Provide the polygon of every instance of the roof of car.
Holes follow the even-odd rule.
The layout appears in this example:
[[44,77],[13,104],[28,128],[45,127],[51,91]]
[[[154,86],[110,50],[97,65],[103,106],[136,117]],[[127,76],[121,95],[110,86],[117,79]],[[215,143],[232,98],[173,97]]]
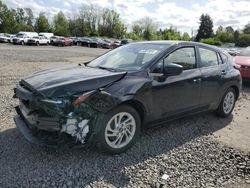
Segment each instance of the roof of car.
[[202,43],[197,42],[183,41],[166,40],[158,40],[156,41],[146,41],[138,42],[136,43],[155,44],[159,44],[174,45],[182,44],[185,45],[193,45],[206,47],[211,48],[215,50],[221,51],[218,47]]

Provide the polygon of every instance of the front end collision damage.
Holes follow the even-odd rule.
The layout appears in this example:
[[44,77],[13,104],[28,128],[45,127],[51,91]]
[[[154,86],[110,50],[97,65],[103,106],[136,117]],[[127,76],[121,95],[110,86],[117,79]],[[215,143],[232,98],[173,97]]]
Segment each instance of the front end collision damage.
[[[90,143],[94,142],[94,137],[98,132],[98,120],[100,124],[100,122],[103,117],[104,113],[108,111],[111,108],[119,103],[119,100],[103,90],[103,89],[92,90],[81,95],[72,95],[67,97],[59,98],[52,98],[48,99],[42,95],[40,95],[38,91],[29,92],[21,87],[17,86],[14,97],[20,99],[20,104],[17,108],[17,112],[23,119],[27,118],[25,123],[29,123],[29,127],[34,127],[38,130],[55,131],[59,133],[66,133],[76,139],[74,141],[82,144],[87,142]],[[53,119],[56,119],[56,124],[49,128],[41,124],[41,119],[49,116],[53,116]],[[84,100],[79,103],[75,104],[75,101],[80,98],[85,97],[83,96],[88,96]],[[34,120],[31,122],[27,122],[28,117]],[[24,105],[25,101],[29,101],[29,103]],[[23,108],[29,108],[29,112]],[[17,120],[14,121],[18,124]],[[23,114],[27,111],[27,114]],[[19,129],[21,128],[17,126]],[[31,141],[30,139],[27,140]]]

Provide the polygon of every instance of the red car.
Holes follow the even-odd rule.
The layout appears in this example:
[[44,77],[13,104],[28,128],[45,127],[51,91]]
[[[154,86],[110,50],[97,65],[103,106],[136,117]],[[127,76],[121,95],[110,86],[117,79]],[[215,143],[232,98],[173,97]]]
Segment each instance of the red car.
[[234,58],[234,62],[237,64],[240,69],[241,75],[243,79],[249,79],[250,81],[250,48],[246,48],[246,49],[242,51]]
[[59,37],[61,38],[57,38],[54,42],[54,45],[59,46],[69,46],[73,45],[73,40],[69,38]]

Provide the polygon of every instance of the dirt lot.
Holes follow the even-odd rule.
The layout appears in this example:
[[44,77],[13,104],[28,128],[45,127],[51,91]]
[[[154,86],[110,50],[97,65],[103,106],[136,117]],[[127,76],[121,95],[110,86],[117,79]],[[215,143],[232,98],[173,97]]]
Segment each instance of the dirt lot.
[[[14,85],[22,78],[33,72],[64,64],[84,62],[106,52],[106,50],[80,47],[41,47],[16,46],[0,44],[0,144],[0,187],[165,187],[250,187],[250,86],[244,86],[241,97],[237,104],[232,116],[226,119],[219,119],[211,113],[203,114],[178,120],[163,126],[145,131],[136,145],[129,151],[120,155],[110,156],[88,149],[76,149],[62,148],[54,150],[35,146],[27,142],[15,127],[13,120],[15,114],[14,107],[18,102],[12,98]],[[165,181],[161,178],[163,174],[169,175]]]

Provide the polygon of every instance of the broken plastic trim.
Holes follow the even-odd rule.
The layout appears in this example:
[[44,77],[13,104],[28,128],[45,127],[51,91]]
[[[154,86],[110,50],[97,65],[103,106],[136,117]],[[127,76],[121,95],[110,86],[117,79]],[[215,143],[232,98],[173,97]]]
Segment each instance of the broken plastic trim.
[[89,120],[87,119],[77,119],[74,114],[73,112],[72,112],[68,114],[67,121],[62,127],[61,132],[64,132],[76,138],[76,141],[80,141],[82,144],[85,143],[86,137],[89,131],[89,124],[88,126]]

